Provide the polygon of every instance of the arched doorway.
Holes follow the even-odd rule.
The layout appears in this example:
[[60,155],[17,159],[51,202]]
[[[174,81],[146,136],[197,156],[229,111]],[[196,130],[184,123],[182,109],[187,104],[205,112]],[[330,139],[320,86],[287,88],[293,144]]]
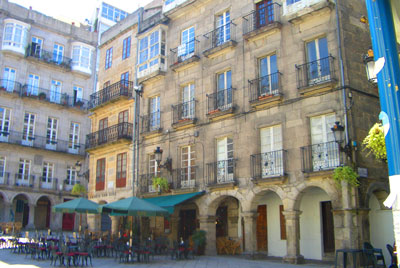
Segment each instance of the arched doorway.
[[307,259],[312,259],[321,260],[325,257],[329,256],[333,256],[335,249],[334,229],[332,207],[331,199],[325,191],[318,187],[310,187],[303,190],[300,202],[300,254],[304,256]]
[[[182,237],[184,241],[188,240],[199,226],[198,220],[198,209],[196,204],[194,203],[183,204],[179,209],[179,214],[178,231],[178,235],[177,239],[180,239]],[[165,229],[165,225],[164,223],[164,227]]]
[[6,220],[6,216],[8,212],[9,214],[9,212],[5,210],[5,200],[2,193],[0,193],[0,222],[5,222]]
[[[109,231],[109,232],[111,235],[112,221],[109,215],[104,213],[103,213],[101,214],[100,215],[100,229],[102,232]],[[107,204],[107,202],[105,201],[100,201],[99,204],[102,205]]]
[[50,227],[51,207],[51,203],[48,197],[47,196],[43,196],[38,199],[35,210],[35,221],[34,219],[36,229],[47,229]]
[[28,225],[30,211],[29,210],[29,202],[27,197],[23,194],[18,194],[13,200],[12,204],[14,215],[14,222],[21,222],[23,228],[27,225]]

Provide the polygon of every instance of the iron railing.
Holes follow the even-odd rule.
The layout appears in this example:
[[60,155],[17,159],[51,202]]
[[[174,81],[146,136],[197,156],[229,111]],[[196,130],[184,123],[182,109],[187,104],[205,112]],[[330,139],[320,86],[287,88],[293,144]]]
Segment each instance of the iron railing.
[[173,124],[179,123],[188,120],[194,120],[195,118],[195,100],[193,100],[172,106],[173,116]]
[[40,46],[36,46],[36,44],[32,43],[28,45],[28,46],[25,53],[26,57],[31,57],[39,59],[39,60],[47,63],[52,64],[71,70],[71,67],[72,59],[67,57],[61,56],[55,53],[41,49]]
[[207,164],[207,170],[206,185],[209,186],[228,183],[236,183],[235,170],[236,160],[234,159],[228,159],[210,163]]
[[65,179],[62,181],[63,185],[63,189],[67,191],[71,191],[74,185],[76,184],[80,184],[80,181],[78,180],[74,181],[70,181],[67,179]]
[[309,87],[323,83],[334,81],[336,80],[334,69],[334,59],[331,55],[327,57],[323,58],[310,62],[300,65],[296,65],[297,73],[297,77],[298,89]]
[[45,177],[41,176],[39,179],[40,181],[39,188],[43,189],[52,190],[57,190],[58,180],[57,178],[53,178]]
[[280,13],[281,5],[277,3],[270,3],[264,7],[253,11],[249,14],[245,16],[243,16],[243,33],[244,35],[263,27],[271,24],[275,22],[279,22],[280,20]]
[[86,149],[94,148],[100,145],[110,143],[122,139],[132,140],[133,127],[132,123],[123,122],[101,130],[91,133],[86,136]]
[[343,162],[342,154],[340,152],[339,146],[337,142],[333,141],[331,142],[321,143],[303,147],[301,148],[302,156],[302,172],[312,172],[324,170],[330,170],[340,166]]
[[263,153],[251,155],[251,172],[252,178],[259,179],[283,176],[285,171],[285,159],[284,161],[285,151],[283,150],[274,151]]
[[74,143],[68,141],[57,139],[53,139],[41,136],[35,135],[28,135],[25,133],[13,131],[5,132],[3,130],[0,134],[0,143],[3,142],[5,143],[21,145],[36,148],[72,154],[84,155],[85,151],[84,144]]
[[177,47],[173,49],[171,49],[171,59],[172,64],[171,67],[178,64],[190,59],[194,57],[199,58],[199,49],[198,40],[195,39],[191,41],[183,44],[182,44]]
[[14,181],[12,185],[19,186],[31,187],[32,189],[34,186],[35,176],[33,175],[16,173],[14,177]]
[[106,87],[99,91],[94,93],[90,96],[89,108],[91,109],[115,99],[120,98],[118,97],[124,96],[129,98],[132,97],[134,84],[132,81],[125,80],[121,80],[111,85]]
[[196,166],[190,166],[188,167],[176,169],[173,172],[173,184],[172,182],[173,189],[178,189],[193,188],[199,186],[199,184],[198,180],[196,180],[197,176],[196,175],[198,172],[198,167]]
[[21,92],[22,84],[18,82],[12,80],[4,79],[0,79],[0,90],[3,90],[8,92],[11,93],[16,92],[14,93],[21,94]]
[[219,27],[208,33],[204,34],[205,39],[206,37],[205,47],[205,51],[215,48],[224,44],[230,41],[236,41],[236,25],[232,22],[230,22],[226,24]]
[[158,174],[157,175],[154,173],[150,173],[148,174],[144,174],[140,175],[139,185],[139,189],[141,193],[154,193],[159,191],[160,190],[154,187],[153,186],[153,178],[157,176],[161,176]]
[[4,172],[3,169],[0,173],[0,185],[9,185],[9,181],[10,173],[8,172]]
[[147,133],[160,130],[161,128],[160,122],[161,124],[160,118],[161,114],[160,111],[158,111],[156,112],[150,113],[149,115],[141,116],[141,133]]
[[249,81],[250,98],[250,102],[261,100],[272,96],[276,96],[281,94],[280,78],[280,74],[281,73],[278,72],[271,74]]
[[233,88],[229,88],[227,89],[223,89],[211,94],[207,94],[207,100],[208,114],[211,114],[215,112],[224,111],[231,109],[233,106]]

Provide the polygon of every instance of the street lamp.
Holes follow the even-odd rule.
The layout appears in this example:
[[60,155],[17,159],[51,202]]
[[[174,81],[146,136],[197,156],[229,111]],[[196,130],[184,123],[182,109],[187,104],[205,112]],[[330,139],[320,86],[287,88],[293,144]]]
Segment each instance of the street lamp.
[[344,147],[342,146],[343,138],[345,127],[341,125],[339,121],[336,121],[334,126],[331,129],[334,135],[334,139],[337,144],[339,145],[339,149],[340,151],[345,153],[350,159],[351,157],[351,147],[350,143],[344,145]]
[[170,173],[172,170],[172,159],[168,157],[164,163],[165,164],[161,164],[163,150],[159,147],[156,147],[156,150],[154,151],[155,157],[156,162],[158,167],[161,168],[166,168]]
[[378,83],[377,82],[377,78],[375,70],[375,67],[374,54],[372,49],[369,49],[367,53],[367,54],[364,55],[363,58],[365,65],[368,81],[374,84]]

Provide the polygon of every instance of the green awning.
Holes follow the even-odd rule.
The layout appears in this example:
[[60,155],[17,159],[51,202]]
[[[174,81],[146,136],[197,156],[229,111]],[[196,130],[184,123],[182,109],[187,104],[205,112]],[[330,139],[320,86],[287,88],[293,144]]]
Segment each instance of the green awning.
[[174,208],[175,206],[191,199],[199,196],[205,193],[202,190],[201,192],[197,192],[185,194],[169,195],[143,199],[155,205],[157,205],[165,209],[171,214],[174,212]]

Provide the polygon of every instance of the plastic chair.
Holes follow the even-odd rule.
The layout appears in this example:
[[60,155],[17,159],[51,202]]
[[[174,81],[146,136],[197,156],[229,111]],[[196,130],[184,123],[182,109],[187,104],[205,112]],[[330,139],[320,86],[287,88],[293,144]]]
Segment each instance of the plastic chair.
[[[363,245],[363,251],[367,258],[367,265],[368,265],[372,262],[373,267],[386,267],[386,266],[382,250],[383,249],[375,248],[368,242],[364,242]],[[378,262],[380,261],[381,263]]]
[[386,246],[390,254],[391,258],[391,266],[390,264],[389,268],[395,268],[399,267],[397,265],[397,256],[394,255],[394,251],[393,247],[389,244],[386,245]]

